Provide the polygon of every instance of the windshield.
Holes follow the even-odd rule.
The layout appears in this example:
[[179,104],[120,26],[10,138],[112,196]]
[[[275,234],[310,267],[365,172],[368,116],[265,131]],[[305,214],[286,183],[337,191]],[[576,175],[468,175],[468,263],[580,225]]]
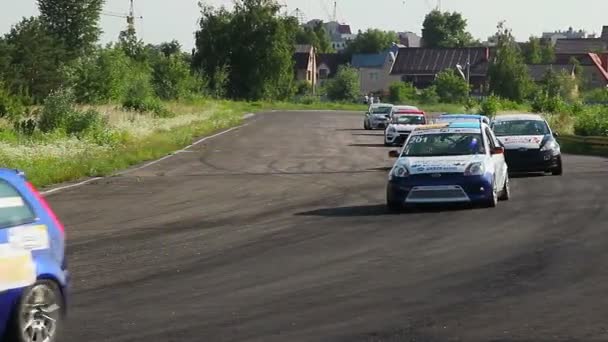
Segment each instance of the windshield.
[[485,149],[481,133],[440,133],[438,134],[424,134],[412,136],[405,147],[402,156],[417,157],[442,156],[467,155],[485,154]]
[[395,116],[394,119],[394,123],[398,124],[407,125],[422,125],[426,123],[425,117],[424,116],[416,115],[401,115],[399,116]]
[[493,124],[493,129],[497,137],[498,136],[521,136],[542,135],[546,135],[550,133],[547,125],[544,121],[540,120],[514,120],[512,121],[498,121]]
[[372,114],[382,114],[389,115],[392,108],[393,107],[389,107],[385,106],[383,107],[378,107],[372,108]]

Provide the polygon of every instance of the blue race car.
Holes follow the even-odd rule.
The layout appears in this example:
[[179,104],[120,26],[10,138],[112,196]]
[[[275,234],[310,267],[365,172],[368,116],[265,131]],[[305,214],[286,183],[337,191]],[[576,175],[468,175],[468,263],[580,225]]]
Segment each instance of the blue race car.
[[496,207],[498,200],[509,200],[510,192],[508,172],[504,157],[504,150],[488,125],[478,120],[478,122],[457,122],[422,126],[413,131],[406,142],[401,152],[391,151],[388,156],[398,158],[389,174],[387,189],[387,205],[390,211],[397,211],[410,205],[430,203],[464,203],[481,204],[488,207]]
[[65,235],[63,226],[45,200],[25,178],[24,174],[18,171],[7,169],[0,169],[0,340],[15,342],[56,342],[66,313],[66,295],[69,279],[66,263],[65,250]]

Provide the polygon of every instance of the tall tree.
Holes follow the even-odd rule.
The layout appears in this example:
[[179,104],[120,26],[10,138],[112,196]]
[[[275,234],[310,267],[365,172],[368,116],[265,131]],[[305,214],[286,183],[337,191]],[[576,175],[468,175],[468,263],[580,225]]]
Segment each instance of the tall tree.
[[532,84],[528,72],[523,55],[521,53],[515,41],[510,29],[506,28],[503,22],[500,22],[497,27],[497,46],[496,55],[490,66],[489,73],[490,85],[490,91],[502,97],[516,101],[523,101],[529,93]]
[[395,32],[389,31],[384,31],[376,29],[369,29],[364,32],[360,31],[354,40],[350,42],[345,52],[349,54],[366,53],[378,53],[391,47],[392,44],[397,42],[398,38]]
[[472,35],[466,31],[467,26],[467,22],[460,13],[455,12],[451,13],[447,12],[443,13],[438,10],[432,10],[425,18],[423,24],[422,35],[423,41],[425,46],[431,48],[444,47],[463,47],[469,45],[473,40]]
[[236,0],[234,6],[234,10],[230,12],[223,8],[217,10],[201,4],[202,16],[200,22],[200,29],[196,34],[196,49],[193,63],[195,68],[204,72],[213,84],[217,73],[228,72],[228,95],[234,98],[256,99],[285,97],[293,94],[293,63],[292,58],[294,50],[293,44],[298,25],[294,18],[285,18],[279,15],[280,7],[274,0]]
[[318,22],[312,27],[300,27],[296,34],[296,44],[309,44],[315,47],[316,51],[320,53],[329,53],[334,52],[334,49],[332,48],[330,36],[325,29],[322,22]]
[[134,24],[129,24],[126,29],[120,32],[118,40],[118,46],[124,51],[126,55],[136,60],[140,60],[141,61],[145,58],[144,53],[144,44],[142,40],[138,38],[135,28]]
[[542,49],[541,43],[539,38],[535,37],[530,37],[529,41],[523,45],[523,53],[528,64],[539,64],[543,62]]
[[68,51],[68,57],[77,57],[92,49],[97,41],[101,32],[98,23],[104,2],[104,0],[38,0],[38,4],[41,19],[51,34],[62,43],[64,48]]
[[5,37],[2,49],[4,57],[2,58],[5,70],[0,72],[6,78],[8,87],[15,93],[25,92],[32,96],[36,101],[41,101],[52,90],[58,87],[62,81],[61,69],[64,59],[63,50],[58,48],[59,42],[49,34],[45,26],[38,17],[25,18],[13,27]]

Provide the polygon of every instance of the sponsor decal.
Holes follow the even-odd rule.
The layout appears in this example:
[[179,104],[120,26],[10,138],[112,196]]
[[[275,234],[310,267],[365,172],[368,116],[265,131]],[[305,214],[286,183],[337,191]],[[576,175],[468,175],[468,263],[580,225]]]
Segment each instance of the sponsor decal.
[[18,207],[22,207],[25,205],[23,200],[21,197],[17,196],[18,197],[8,197],[0,198],[0,209],[13,208]]
[[29,251],[42,250],[49,249],[49,238],[47,225],[36,225],[34,226],[23,226],[12,228],[8,230],[8,240],[10,245],[14,248]]
[[31,252],[23,249],[15,248],[9,244],[0,244],[0,292],[8,290],[20,288],[32,285],[36,280],[36,267]]

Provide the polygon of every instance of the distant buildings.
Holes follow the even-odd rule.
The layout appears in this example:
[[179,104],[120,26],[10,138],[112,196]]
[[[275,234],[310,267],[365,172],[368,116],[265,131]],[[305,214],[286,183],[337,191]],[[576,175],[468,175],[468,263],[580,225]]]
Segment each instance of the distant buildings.
[[324,28],[328,32],[333,49],[339,52],[343,51],[347,46],[349,41],[353,40],[357,36],[352,33],[350,25],[336,22],[337,21],[325,22],[325,23],[318,19],[314,19],[303,25],[306,27],[310,27],[312,28],[316,26],[320,23],[322,23]]
[[588,37],[586,31],[582,30],[575,31],[571,26],[567,31],[560,31],[562,30],[551,32],[545,32],[542,34],[542,38],[549,39],[553,45],[555,44],[558,39],[573,39],[590,38],[594,37]]

